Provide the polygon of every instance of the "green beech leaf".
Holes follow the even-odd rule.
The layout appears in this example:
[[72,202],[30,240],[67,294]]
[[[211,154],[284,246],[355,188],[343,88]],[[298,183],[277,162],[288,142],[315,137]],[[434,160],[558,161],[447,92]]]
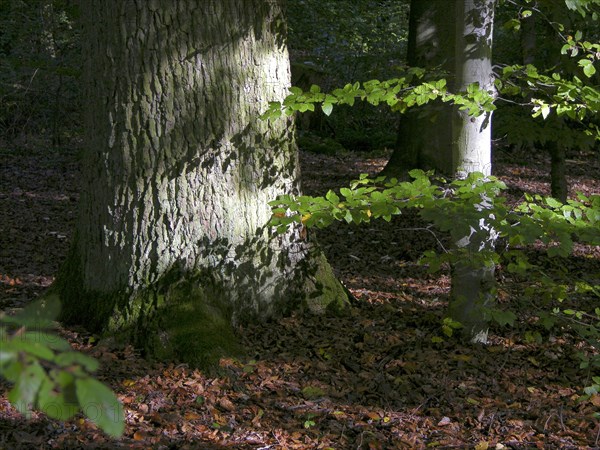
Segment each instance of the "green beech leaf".
[[25,366],[22,371],[12,390],[8,394],[9,401],[14,405],[17,410],[29,418],[31,409],[35,404],[36,398],[41,385],[47,378],[47,374],[37,361],[33,361]]
[[27,331],[17,339],[25,340],[32,343],[37,343],[52,349],[60,351],[71,350],[70,344],[64,339],[53,333],[48,333],[40,331]]
[[30,342],[23,340],[19,337],[16,337],[3,344],[5,348],[15,352],[24,352],[37,358],[48,360],[52,360],[54,357],[54,352],[49,348],[45,345],[39,342]]
[[93,372],[97,370],[99,366],[98,360],[78,352],[70,351],[71,352],[66,352],[59,355],[55,358],[55,363],[60,366],[65,367],[75,365],[79,365],[85,368],[89,372]]
[[330,191],[332,190],[328,191],[325,198],[331,203],[336,205],[340,203],[340,199],[339,196],[332,191]]
[[588,77],[588,78],[593,76],[596,72],[596,70],[593,64],[590,63],[590,64],[584,66],[583,69],[584,74]]
[[79,411],[79,406],[69,394],[69,390],[75,389],[71,380],[71,386],[66,388],[46,377],[40,387],[37,403],[37,407],[49,417],[60,420],[68,420]]
[[83,412],[89,419],[100,427],[103,431],[112,436],[117,437],[121,436],[124,430],[124,416],[122,406],[111,390],[106,386],[93,378],[85,377],[76,379],[75,384],[77,398]]
[[549,206],[553,208],[558,208],[562,206],[562,203],[559,201],[551,197],[547,197],[545,200],[548,205]]

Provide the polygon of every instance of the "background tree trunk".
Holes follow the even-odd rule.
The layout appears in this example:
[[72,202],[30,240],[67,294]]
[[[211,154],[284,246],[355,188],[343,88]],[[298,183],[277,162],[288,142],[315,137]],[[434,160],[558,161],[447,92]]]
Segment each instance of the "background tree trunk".
[[[434,169],[439,172],[450,174],[452,162],[451,157],[452,107],[439,101],[419,107],[412,108],[400,118],[396,144],[392,155],[382,173],[389,176],[400,177],[406,176],[407,172],[416,167],[425,170]],[[446,72],[443,76],[451,87],[454,68],[454,22],[448,19],[454,17],[455,1],[441,0],[412,0],[410,6],[407,62],[410,67],[419,67]]]
[[[538,144],[550,154],[551,162],[551,195],[564,203],[567,199],[568,193],[568,185],[566,175],[565,149],[563,143],[558,143],[554,140],[549,140]],[[536,65],[537,41],[536,25],[535,14],[521,20],[521,28],[520,39],[524,66],[529,64]],[[552,127],[553,125],[550,121],[546,121],[543,126]],[[557,118],[556,121],[563,122],[565,118]],[[535,147],[531,146],[532,147],[526,150],[535,151]],[[531,101],[531,96],[528,96],[528,100]],[[557,48],[556,54],[560,54]]]
[[[564,203],[566,203],[568,195],[568,185],[566,175],[566,153],[563,145],[554,141],[546,141],[545,146],[549,153],[551,158],[551,196]],[[559,118],[561,120],[565,119]]]
[[220,354],[238,351],[230,324],[271,317],[300,297],[313,310],[342,306],[347,298],[322,255],[303,239],[299,227],[279,237],[266,226],[271,214],[267,203],[282,194],[298,194],[298,159],[291,120],[284,118],[268,122],[257,118],[269,101],[284,100],[290,82],[289,61],[284,39],[285,23],[278,1],[249,0],[114,1],[109,8],[100,0],[82,2],[85,35],[84,42],[87,113],[86,144],[83,165],[81,207],[74,245],[56,285],[63,304],[63,321],[81,323],[93,331],[127,332],[129,338],[157,357],[176,357],[200,365],[214,363]]
[[532,14],[528,17],[521,19],[520,38],[523,65],[535,64],[537,48],[537,39],[535,15]]
[[[443,0],[439,1],[411,0],[408,60],[410,66],[421,66],[429,69],[440,68],[450,73],[448,87],[455,92],[463,91],[472,83],[478,83],[482,89],[494,90],[491,57],[495,0]],[[431,169],[453,177],[464,177],[476,171],[488,176],[491,172],[491,113],[473,119],[466,112],[444,104],[429,104],[408,112],[401,120],[397,147],[383,172],[384,175],[400,177],[412,168]],[[486,308],[492,305],[495,295],[494,263],[486,255],[493,250],[497,234],[486,220],[485,210],[489,208],[489,199],[483,198],[475,207],[478,211],[476,220],[465,228],[465,235],[455,243],[455,251],[460,257],[453,265],[449,312],[453,319],[463,324],[466,337],[475,342],[485,342],[487,338]]]

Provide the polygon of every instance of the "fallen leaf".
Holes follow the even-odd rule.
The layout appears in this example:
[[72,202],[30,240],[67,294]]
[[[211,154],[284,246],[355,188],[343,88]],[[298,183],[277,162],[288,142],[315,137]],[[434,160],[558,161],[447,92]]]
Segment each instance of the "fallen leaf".
[[188,411],[183,415],[184,419],[188,421],[201,419],[202,417],[201,415],[193,411]]
[[445,416],[438,422],[437,426],[446,426],[451,424],[452,422],[450,418]]
[[227,398],[226,397],[222,397],[219,401],[218,403],[220,407],[228,411],[235,411],[236,409],[235,405]]

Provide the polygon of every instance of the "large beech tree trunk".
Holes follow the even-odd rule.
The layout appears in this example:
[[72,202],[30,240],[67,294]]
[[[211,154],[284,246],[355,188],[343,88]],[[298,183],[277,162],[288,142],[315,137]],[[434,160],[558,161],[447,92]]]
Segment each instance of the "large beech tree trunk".
[[[486,309],[492,306],[495,296],[494,262],[487,256],[494,249],[497,233],[489,224],[490,216],[485,212],[491,206],[489,199],[482,197],[481,203],[474,205],[480,218],[477,222],[471,223],[463,238],[456,243],[459,252],[463,257],[455,263],[452,269],[452,281],[450,307],[450,313],[452,318],[463,324],[465,333],[472,341],[485,343],[487,339],[487,318]],[[470,83],[479,83],[480,88],[490,91],[494,90],[491,60],[495,0],[457,0],[456,21],[456,72],[455,87],[456,91],[464,91]],[[453,128],[453,164],[456,177],[463,177],[472,172],[480,172],[486,175],[491,175],[491,114],[485,114],[478,117],[471,117],[465,112],[457,109],[454,115]]]
[[122,333],[156,357],[175,357],[197,364],[212,364],[222,354],[237,351],[231,324],[268,318],[299,301],[314,310],[343,306],[347,298],[322,255],[307,242],[298,228],[278,237],[266,225],[270,217],[269,201],[282,194],[298,194],[298,158],[290,118],[262,122],[258,117],[270,101],[283,101],[290,82],[289,61],[284,39],[285,23],[278,0],[205,0],[149,1],[114,0],[109,7],[101,0],[83,1],[87,127],[83,162],[81,206],[74,245],[55,285],[63,303],[62,319],[69,323],[80,323],[95,331]]

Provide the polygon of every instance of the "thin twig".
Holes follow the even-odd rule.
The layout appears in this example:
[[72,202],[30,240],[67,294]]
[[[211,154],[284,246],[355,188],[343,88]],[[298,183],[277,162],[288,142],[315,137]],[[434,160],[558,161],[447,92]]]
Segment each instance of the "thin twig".
[[419,227],[415,228],[396,228],[397,230],[406,231],[426,231],[430,233],[434,237],[438,244],[440,246],[444,253],[449,253],[434,231],[431,230],[430,227]]

